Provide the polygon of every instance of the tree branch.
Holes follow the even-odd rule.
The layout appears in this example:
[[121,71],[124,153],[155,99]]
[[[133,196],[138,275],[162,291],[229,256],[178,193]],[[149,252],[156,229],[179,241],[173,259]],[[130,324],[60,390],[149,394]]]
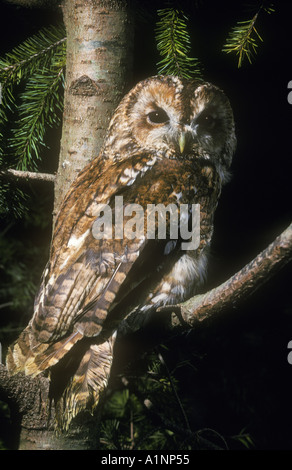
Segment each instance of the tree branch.
[[159,312],[173,312],[172,317],[171,326],[174,327],[182,323],[188,328],[193,328],[197,323],[213,317],[228,308],[235,308],[240,302],[252,294],[292,259],[292,222],[271,244],[242,269],[221,285],[204,294],[195,296],[183,303],[173,306],[165,306],[158,309]]
[[0,176],[25,179],[35,180],[42,181],[55,182],[56,176],[53,174],[25,171],[21,171],[13,169],[9,169],[7,170],[1,170],[0,172]]

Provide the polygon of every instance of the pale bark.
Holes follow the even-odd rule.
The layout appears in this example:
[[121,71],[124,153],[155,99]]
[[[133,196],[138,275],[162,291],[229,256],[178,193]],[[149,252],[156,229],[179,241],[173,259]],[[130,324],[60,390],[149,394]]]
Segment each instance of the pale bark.
[[1,170],[0,172],[0,176],[3,176],[7,178],[17,178],[21,179],[30,180],[51,182],[55,183],[54,182],[56,178],[56,175],[52,174],[44,173],[37,172],[23,171],[13,169],[9,169],[7,170]]
[[87,0],[81,1],[65,0],[63,7],[64,19],[67,32],[67,46],[66,79],[61,147],[58,170],[55,187],[55,202],[54,213],[56,214],[63,198],[80,170],[99,153],[111,115],[119,102],[130,82],[132,69],[133,23],[132,15],[125,0]]
[[58,434],[55,432],[54,419],[54,408],[49,399],[49,381],[46,377],[40,376],[36,378],[27,377],[21,374],[10,377],[5,366],[0,364],[0,399],[9,403],[11,411],[11,416],[15,427],[19,427],[19,434],[15,440],[14,447],[18,450],[79,450],[96,449],[98,442],[98,416],[92,416],[88,413],[84,413],[79,418],[75,420],[68,434]]

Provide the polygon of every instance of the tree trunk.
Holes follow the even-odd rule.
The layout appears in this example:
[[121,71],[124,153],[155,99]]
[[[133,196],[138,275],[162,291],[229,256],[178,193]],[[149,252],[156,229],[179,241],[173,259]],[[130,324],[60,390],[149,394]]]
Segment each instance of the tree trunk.
[[55,196],[54,215],[57,213],[63,198],[80,170],[99,153],[111,115],[130,84],[132,72],[133,26],[133,18],[125,0],[85,0],[79,1],[65,0],[63,7],[63,12],[67,35],[67,48],[66,79],[61,147],[58,171],[55,186]]
[[84,450],[97,449],[98,443],[99,415],[91,416],[88,412],[84,412],[74,420],[68,433],[58,434],[55,431],[54,420],[54,408],[52,403],[50,406],[49,391],[49,379],[42,376],[35,378],[27,377],[22,374],[18,374],[14,376],[9,376],[6,368],[0,364],[0,399],[10,404],[12,425],[17,429],[11,447],[18,450]]
[[[54,215],[58,210],[63,198],[80,170],[97,155],[102,144],[111,115],[130,84],[132,67],[133,31],[134,31],[132,15],[125,0],[64,0],[63,12],[67,35],[67,55],[63,123],[59,167],[55,182],[55,194]],[[99,415],[92,416],[86,412],[77,417],[72,424],[68,433],[63,435],[56,435],[54,429],[54,409],[48,409],[49,381],[44,377],[34,379],[20,375],[9,377],[6,368],[0,364],[0,397],[10,403],[12,416],[18,424],[19,434],[13,446],[21,450],[48,450],[97,449],[98,443]]]

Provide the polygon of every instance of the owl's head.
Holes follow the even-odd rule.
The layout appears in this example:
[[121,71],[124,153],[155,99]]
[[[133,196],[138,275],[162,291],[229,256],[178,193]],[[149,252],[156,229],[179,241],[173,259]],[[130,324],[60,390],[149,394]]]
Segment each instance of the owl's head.
[[140,82],[127,94],[118,107],[111,121],[104,148],[106,155],[110,158],[119,159],[138,151],[148,152],[171,158],[185,158],[192,159],[200,158],[210,160],[217,168],[223,181],[228,172],[235,149],[236,142],[233,113],[228,99],[220,89],[209,83],[183,79],[173,76],[154,76]]

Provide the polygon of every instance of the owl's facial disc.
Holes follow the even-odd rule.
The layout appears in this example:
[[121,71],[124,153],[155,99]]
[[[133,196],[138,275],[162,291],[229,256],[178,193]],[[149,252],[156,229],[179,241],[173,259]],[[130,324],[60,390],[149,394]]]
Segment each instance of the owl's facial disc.
[[[125,130],[134,142],[136,147],[152,153],[158,152],[169,158],[204,158],[212,160],[214,163],[230,165],[235,143],[233,118],[229,103],[224,94],[214,86],[208,83],[200,84],[180,80],[176,77],[155,77],[138,84],[136,89],[129,96],[127,112],[128,118],[125,122]],[[119,129],[122,121],[118,121]]]
[[198,115],[186,116],[179,107],[175,108],[168,107],[168,103],[158,102],[153,101],[148,104],[144,111],[139,136],[141,139],[144,130],[145,141],[144,144],[147,149],[167,150],[165,154],[173,157],[176,155],[195,155],[199,153],[199,149],[207,150],[209,144],[212,140],[212,133],[217,124],[217,118],[213,112],[206,110],[201,111]]

